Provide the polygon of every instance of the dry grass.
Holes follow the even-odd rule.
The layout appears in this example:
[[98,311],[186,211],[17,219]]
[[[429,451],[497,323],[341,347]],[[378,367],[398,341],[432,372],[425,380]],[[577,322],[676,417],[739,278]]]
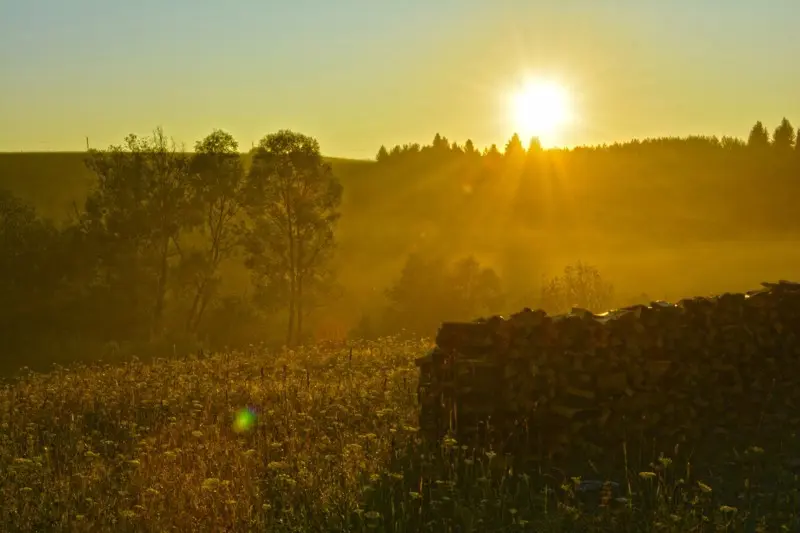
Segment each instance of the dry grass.
[[[116,366],[83,366],[26,376],[0,390],[0,521],[1,531],[432,531],[758,531],[800,531],[797,475],[770,460],[769,449],[752,448],[718,475],[666,457],[644,466],[633,465],[606,491],[584,491],[591,483],[514,468],[509,459],[461,446],[450,439],[434,450],[421,441],[415,427],[417,412],[415,359],[429,347],[428,343],[385,340],[352,350],[309,349],[279,354],[238,354],[144,364],[136,361]],[[236,432],[235,414],[248,406],[258,414],[253,426]]]

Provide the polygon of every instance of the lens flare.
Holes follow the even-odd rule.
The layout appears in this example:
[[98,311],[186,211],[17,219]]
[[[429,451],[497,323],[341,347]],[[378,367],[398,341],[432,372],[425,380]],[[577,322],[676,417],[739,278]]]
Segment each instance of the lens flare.
[[249,431],[254,427],[257,417],[255,411],[248,407],[240,410],[236,413],[233,425],[233,430],[237,433],[241,433]]

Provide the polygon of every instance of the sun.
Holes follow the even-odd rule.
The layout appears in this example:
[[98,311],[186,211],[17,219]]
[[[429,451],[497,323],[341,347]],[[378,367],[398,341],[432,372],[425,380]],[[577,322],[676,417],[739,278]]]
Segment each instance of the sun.
[[568,92],[565,87],[553,81],[535,80],[528,80],[517,91],[512,94],[510,109],[511,120],[516,132],[525,140],[534,137],[538,137],[543,146],[551,146],[559,141],[564,127],[572,118],[572,108]]

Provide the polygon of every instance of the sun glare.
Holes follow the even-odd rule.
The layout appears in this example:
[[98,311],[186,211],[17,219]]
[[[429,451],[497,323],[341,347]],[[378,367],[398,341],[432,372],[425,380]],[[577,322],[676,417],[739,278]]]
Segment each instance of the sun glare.
[[512,122],[515,129],[525,141],[533,137],[538,137],[543,146],[551,146],[559,141],[563,128],[571,119],[571,104],[568,93],[565,88],[557,83],[546,81],[528,81],[512,96],[510,113]]

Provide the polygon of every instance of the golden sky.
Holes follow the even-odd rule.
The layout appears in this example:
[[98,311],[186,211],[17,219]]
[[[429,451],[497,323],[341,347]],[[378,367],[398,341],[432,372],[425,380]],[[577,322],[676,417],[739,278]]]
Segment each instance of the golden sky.
[[30,0],[0,4],[0,150],[83,150],[86,135],[95,148],[120,142],[127,133],[147,134],[158,125],[187,147],[217,127],[230,131],[245,149],[269,132],[287,127],[316,137],[327,155],[372,158],[380,145],[430,141],[437,132],[462,143],[469,137],[480,147],[504,143],[513,132],[508,115],[508,95],[526,75],[556,80],[570,91],[576,120],[560,133],[558,145],[594,144],[647,136],[709,134],[744,137],[757,119],[772,129],[784,115],[800,126],[800,70],[796,67],[800,49],[800,4],[795,0],[670,0],[619,0],[497,1],[459,0],[384,2],[368,0],[202,3],[189,0],[122,2]]

